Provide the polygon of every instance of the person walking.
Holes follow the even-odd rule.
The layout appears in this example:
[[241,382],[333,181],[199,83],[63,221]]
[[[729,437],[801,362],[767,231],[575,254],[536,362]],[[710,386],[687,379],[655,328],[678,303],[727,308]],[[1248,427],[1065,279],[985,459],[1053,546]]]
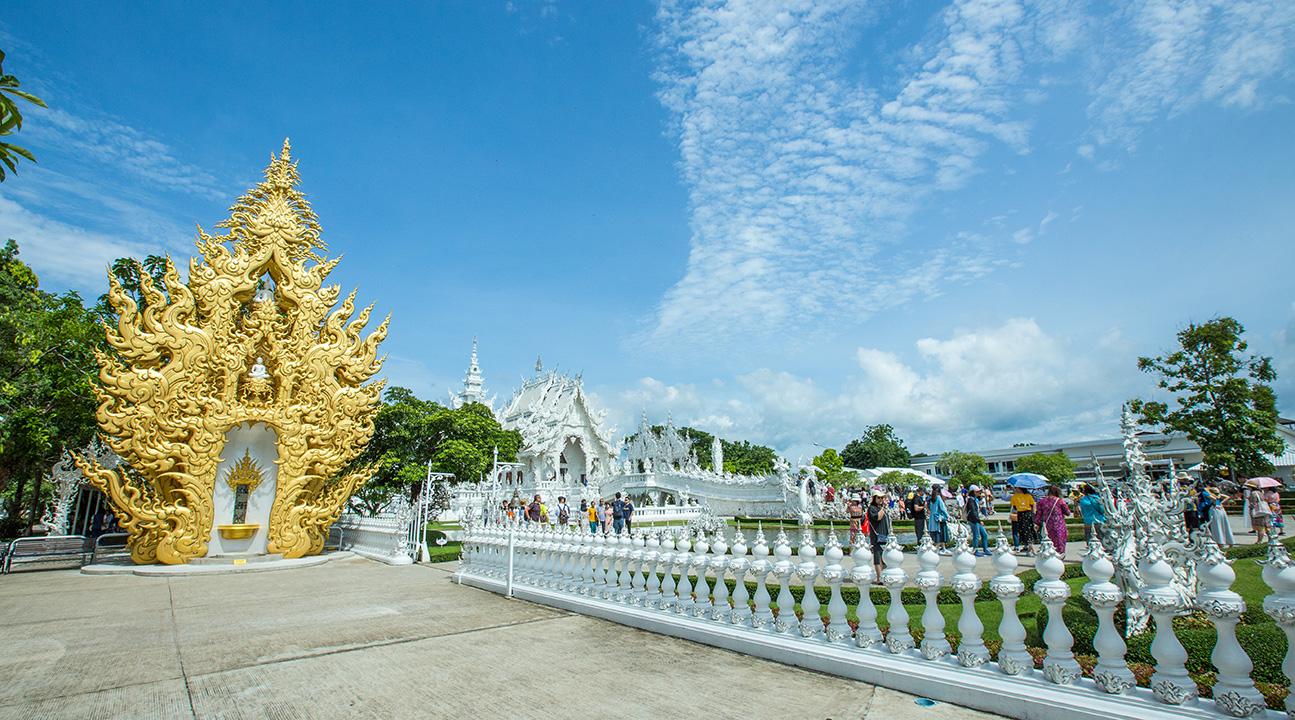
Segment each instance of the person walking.
[[1094,537],[1100,543],[1104,538],[1104,526],[1106,519],[1101,499],[1096,490],[1090,484],[1083,484],[1082,493],[1079,503],[1079,509],[1084,524],[1085,542],[1090,549]]
[[847,515],[849,519],[850,527],[850,545],[852,549],[857,546],[862,529],[862,525],[865,511],[863,502],[861,497],[851,494],[849,502],[847,506]]
[[1259,487],[1258,480],[1250,479],[1245,482],[1246,492],[1246,498],[1252,525],[1256,534],[1256,545],[1267,542],[1271,526],[1272,511],[1269,505],[1264,499]]
[[570,524],[571,510],[564,496],[559,496],[557,510],[557,522],[559,527],[566,527]]
[[951,554],[947,549],[948,537],[948,511],[939,485],[932,484],[927,504],[927,529],[931,533],[932,539],[940,549],[940,554]]
[[1035,525],[1047,532],[1048,536],[1059,555],[1064,559],[1067,536],[1065,517],[1069,516],[1071,511],[1064,499],[1062,488],[1054,484],[1047,487],[1047,495],[1036,503]]
[[881,489],[874,489],[866,514],[869,527],[868,533],[872,552],[875,574],[872,585],[883,585],[880,578],[885,566],[883,560],[883,548],[889,537],[891,530],[891,525],[887,503],[887,496],[885,491]]
[[620,492],[616,492],[612,503],[611,503],[614,532],[619,535],[622,531],[624,526],[624,508],[625,504],[623,500]]
[[1198,512],[1207,523],[1211,537],[1217,545],[1224,548],[1231,547],[1235,544],[1235,538],[1230,526],[1230,522],[1224,504],[1228,499],[1217,487],[1207,486],[1200,491],[1197,500]]
[[[590,503],[586,510],[588,520],[591,533],[595,534],[598,532],[599,520],[598,503]],[[582,507],[584,506],[584,502],[582,499]]]
[[925,496],[920,488],[916,488],[913,493],[909,506],[910,511],[916,536],[916,542],[920,544],[926,533],[926,526],[927,504]]
[[623,517],[625,530],[627,534],[632,534],[632,516],[635,508],[630,497],[627,495],[625,499],[623,510]]
[[1280,504],[1280,495],[1274,488],[1270,487],[1263,491],[1263,500],[1267,502],[1272,514],[1271,516],[1270,539],[1284,534],[1284,520]]
[[541,499],[541,495],[536,493],[533,500],[526,508],[526,518],[528,522],[539,523],[543,513],[543,507]]
[[602,501],[600,509],[601,530],[604,535],[609,534],[611,530],[613,519],[613,511],[610,503]]
[[972,548],[976,557],[985,557],[989,555],[988,540],[988,534],[983,524],[981,516],[982,508],[981,491],[978,486],[974,485],[969,488],[967,497],[964,503],[964,517],[970,528]]

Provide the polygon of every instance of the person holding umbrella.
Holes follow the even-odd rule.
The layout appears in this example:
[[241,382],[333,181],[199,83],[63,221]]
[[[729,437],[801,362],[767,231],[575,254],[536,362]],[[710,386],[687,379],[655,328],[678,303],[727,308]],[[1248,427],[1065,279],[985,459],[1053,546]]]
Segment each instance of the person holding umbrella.
[[1032,473],[1017,473],[1008,478],[1008,484],[1014,488],[1010,503],[1018,518],[1018,532],[1020,545],[1029,556],[1033,556],[1035,552],[1034,544],[1037,540],[1035,517],[1036,500],[1030,490],[1045,487],[1048,481],[1044,476]]

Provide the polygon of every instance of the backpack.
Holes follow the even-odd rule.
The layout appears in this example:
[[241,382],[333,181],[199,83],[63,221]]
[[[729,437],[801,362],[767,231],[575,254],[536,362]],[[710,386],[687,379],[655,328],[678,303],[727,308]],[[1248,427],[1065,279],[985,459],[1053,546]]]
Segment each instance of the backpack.
[[565,525],[569,523],[570,515],[570,508],[564,504],[559,509],[558,520],[559,524]]

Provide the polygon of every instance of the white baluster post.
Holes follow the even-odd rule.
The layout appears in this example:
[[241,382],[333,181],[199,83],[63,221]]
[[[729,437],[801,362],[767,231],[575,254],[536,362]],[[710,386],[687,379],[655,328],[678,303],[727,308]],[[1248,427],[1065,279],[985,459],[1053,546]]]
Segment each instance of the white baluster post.
[[1033,674],[1033,659],[1027,650],[1024,643],[1026,632],[1017,614],[1016,605],[1025,588],[1022,582],[1015,574],[1018,564],[1006,538],[998,535],[992,564],[997,574],[991,580],[990,587],[1002,605],[1002,618],[999,628],[1002,645],[997,663],[1004,674],[1023,676]]
[[790,559],[792,552],[789,541],[784,531],[780,530],[779,534],[775,542],[774,555],[777,559],[774,564],[773,570],[780,583],[780,590],[777,598],[778,612],[775,621],[775,630],[779,633],[789,633],[797,624],[794,608],[795,601],[790,589],[790,578],[795,574],[796,566]]
[[692,585],[689,576],[692,558],[690,540],[685,532],[677,541],[677,551],[674,558],[675,568],[679,573],[680,577],[676,587],[677,598],[674,607],[676,614],[690,615],[694,604]]
[[1063,608],[1071,592],[1068,584],[1060,579],[1065,570],[1064,563],[1046,533],[1041,544],[1041,551],[1037,565],[1041,578],[1034,586],[1034,591],[1048,610],[1048,624],[1043,636],[1048,649],[1042,674],[1053,683],[1064,685],[1072,684],[1082,673],[1072,651],[1073,637],[1064,623]]
[[1266,711],[1266,701],[1250,677],[1253,663],[1237,641],[1236,626],[1246,607],[1245,599],[1230,589],[1236,574],[1222,552],[1209,536],[1200,535],[1198,541],[1202,546],[1196,556],[1196,569],[1201,588],[1196,597],[1196,606],[1210,618],[1216,628],[1217,640],[1210,660],[1218,670],[1218,679],[1212,690],[1214,702],[1219,709],[1235,717],[1244,717]]
[[756,579],[757,587],[752,618],[752,626],[757,629],[772,625],[775,620],[770,606],[771,600],[767,587],[767,579],[774,565],[768,560],[769,550],[762,529],[758,528],[756,542],[752,549],[753,560],[750,566],[750,571]]
[[728,567],[733,573],[735,580],[735,586],[732,597],[733,601],[733,608],[729,616],[730,623],[735,625],[744,623],[751,615],[748,590],[745,581],[746,574],[751,562],[747,557],[748,548],[740,528],[738,528],[734,539],[734,543],[730,551],[731,558],[728,563]]
[[1098,654],[1098,660],[1093,672],[1093,679],[1099,689],[1112,694],[1130,694],[1137,683],[1124,658],[1128,648],[1115,625],[1114,616],[1117,607],[1124,597],[1119,587],[1110,581],[1114,573],[1114,565],[1105,552],[1100,542],[1092,542],[1084,556],[1083,567],[1089,582],[1084,585],[1082,592],[1098,616],[1098,628],[1094,640],[1094,646]]
[[802,541],[798,551],[798,556],[801,561],[796,568],[796,574],[802,581],[804,588],[804,594],[801,601],[802,617],[799,627],[801,636],[807,638],[824,636],[824,626],[820,614],[820,604],[815,589],[815,581],[821,572],[816,562],[817,552],[813,537],[808,528],[802,535]]
[[847,574],[841,564],[844,553],[834,530],[829,537],[825,546],[824,557],[828,564],[822,570],[821,576],[829,586],[830,592],[828,606],[828,623],[824,634],[830,643],[841,643],[850,636],[850,629],[847,618],[848,609],[841,595],[841,585]]
[[728,598],[728,589],[725,574],[729,559],[727,553],[729,549],[721,529],[715,533],[711,546],[712,558],[709,563],[709,567],[715,574],[715,582],[713,590],[713,599],[710,611],[710,618],[715,621],[724,621],[730,610]]
[[924,657],[930,661],[951,653],[951,646],[945,635],[945,619],[938,606],[938,592],[945,582],[938,569],[940,558],[930,535],[926,533],[919,544],[917,558],[920,569],[915,577],[915,583],[922,593],[926,602],[922,617],[924,636],[919,649]]
[[958,623],[958,629],[962,636],[957,655],[958,663],[965,667],[978,667],[989,661],[990,655],[982,639],[984,627],[975,609],[976,596],[983,583],[976,574],[976,558],[970,549],[966,536],[962,536],[956,541],[952,560],[955,572],[950,581],[950,585],[961,601],[961,611]]
[[[1283,672],[1291,686],[1295,688],[1295,567],[1285,547],[1278,539],[1274,538],[1270,543],[1262,574],[1264,580],[1274,592],[1264,599],[1264,610],[1285,633],[1288,646],[1282,665]],[[1295,718],[1295,694],[1289,694],[1284,702],[1289,717]]]
[[1151,678],[1152,693],[1161,701],[1172,705],[1195,704],[1198,692],[1185,667],[1187,653],[1173,632],[1172,620],[1186,606],[1178,592],[1170,586],[1174,578],[1173,568],[1165,559],[1161,548],[1152,540],[1146,544],[1146,555],[1139,560],[1140,574],[1145,586],[1142,591],[1142,596],[1155,624],[1155,636],[1150,649],[1157,666]]
[[857,628],[855,632],[855,645],[861,648],[867,648],[882,642],[883,636],[876,623],[877,610],[871,598],[872,583],[876,578],[870,551],[863,542],[857,542],[851,547],[852,567],[849,574],[849,578],[859,591],[859,600],[856,606]]
[[699,529],[697,533],[697,540],[694,547],[694,554],[691,565],[696,573],[698,580],[695,590],[696,598],[692,609],[694,617],[701,617],[709,613],[711,605],[710,588],[707,577],[707,573],[711,557],[709,553],[710,545],[703,531]]
[[908,574],[902,567],[904,555],[898,540],[898,533],[891,532],[884,547],[883,558],[885,566],[881,575],[881,581],[887,588],[890,595],[890,602],[886,617],[890,627],[886,635],[886,649],[892,653],[898,653],[914,648],[914,640],[908,626],[909,615],[902,602],[902,591],[908,580]]

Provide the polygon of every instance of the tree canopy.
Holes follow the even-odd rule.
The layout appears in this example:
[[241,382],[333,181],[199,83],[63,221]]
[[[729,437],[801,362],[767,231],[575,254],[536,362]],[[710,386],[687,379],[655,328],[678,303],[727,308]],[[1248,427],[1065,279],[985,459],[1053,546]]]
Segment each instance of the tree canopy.
[[868,469],[876,467],[910,467],[911,455],[904,443],[895,433],[893,427],[888,424],[876,424],[866,428],[862,437],[850,442],[840,454],[845,466],[861,469]]
[[[724,471],[744,475],[761,475],[773,472],[777,456],[771,448],[759,445],[754,445],[747,441],[738,442],[725,440],[720,438],[724,459]],[[679,431],[689,437],[701,467],[713,469],[712,445],[714,436],[707,432],[684,426]]]
[[1129,407],[1140,416],[1141,424],[1161,426],[1164,432],[1178,431],[1184,433],[1201,447],[1209,474],[1223,473],[1234,479],[1268,475],[1274,468],[1265,454],[1276,455],[1283,453],[1284,444],[1276,430],[1277,412],[1275,394],[1269,384],[1277,378],[1270,358],[1245,354],[1249,345],[1241,338],[1245,328],[1233,318],[1221,317],[1199,325],[1193,323],[1176,335],[1181,348],[1157,358],[1138,357],[1139,370],[1159,375],[1158,386],[1175,396],[1176,406],[1172,411],[1166,403],[1134,399]]
[[1015,472],[1022,472],[1035,473],[1045,477],[1054,484],[1063,484],[1074,479],[1076,466],[1068,456],[1061,452],[1053,454],[1036,453],[1024,456],[1016,460],[1014,464]]
[[0,493],[5,497],[8,519],[0,534],[11,535],[24,524],[32,524],[40,517],[43,498],[42,479],[66,448],[83,448],[94,437],[97,427],[95,419],[96,401],[91,384],[98,376],[93,351],[104,344],[104,332],[74,292],[57,295],[40,290],[37,275],[18,258],[18,245],[11,239],[0,253]]
[[354,502],[369,514],[375,513],[395,495],[424,479],[429,465],[432,471],[454,474],[454,483],[477,481],[492,465],[494,448],[498,446],[500,462],[514,462],[522,441],[519,433],[502,429],[489,408],[477,403],[469,403],[458,409],[447,408],[435,402],[420,400],[409,389],[393,386],[384,393],[383,406],[375,418],[375,433],[369,444],[350,466],[355,469],[371,463],[379,464],[373,476],[355,495]]
[[[23,118],[18,104],[14,102],[14,98],[19,98],[41,107],[47,107],[46,103],[38,97],[19,89],[20,83],[14,75],[6,75],[0,70],[0,137],[11,135],[22,128]],[[36,163],[33,154],[25,148],[15,144],[0,142],[0,161],[4,167],[0,167],[0,182],[6,178],[5,167],[12,173],[17,173],[17,155]],[[0,50],[0,69],[5,57],[4,52]]]
[[993,484],[993,478],[987,472],[988,463],[983,457],[968,453],[953,450],[943,454],[937,464],[937,470],[948,478],[948,484],[950,488],[975,484],[983,486]]
[[813,465],[821,471],[819,477],[820,481],[839,487],[852,484],[858,480],[857,473],[844,470],[844,463],[835,449],[827,447],[821,454],[813,459]]

